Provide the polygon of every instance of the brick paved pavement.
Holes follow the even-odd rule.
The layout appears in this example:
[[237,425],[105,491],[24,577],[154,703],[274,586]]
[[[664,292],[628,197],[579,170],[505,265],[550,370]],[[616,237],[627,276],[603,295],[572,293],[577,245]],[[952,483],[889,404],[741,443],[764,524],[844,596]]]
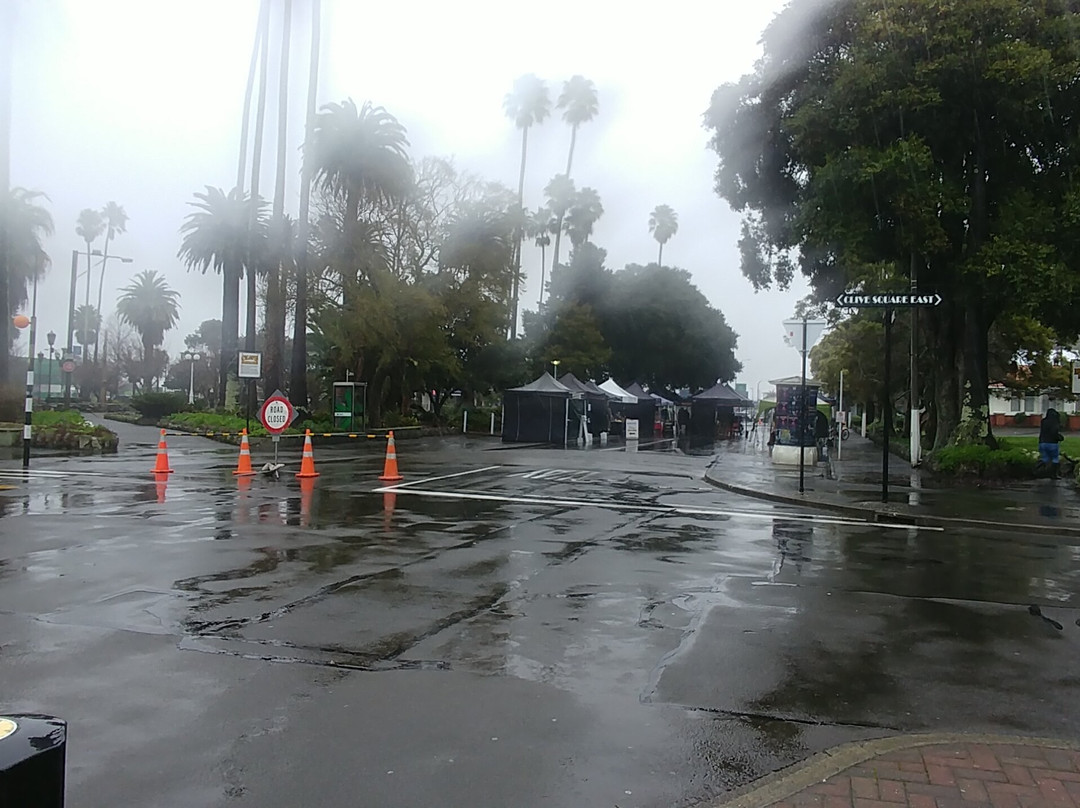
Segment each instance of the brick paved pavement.
[[1055,740],[997,736],[925,735],[897,737],[842,746],[750,785],[738,795],[714,804],[731,808],[977,808],[1080,808],[1080,745]]

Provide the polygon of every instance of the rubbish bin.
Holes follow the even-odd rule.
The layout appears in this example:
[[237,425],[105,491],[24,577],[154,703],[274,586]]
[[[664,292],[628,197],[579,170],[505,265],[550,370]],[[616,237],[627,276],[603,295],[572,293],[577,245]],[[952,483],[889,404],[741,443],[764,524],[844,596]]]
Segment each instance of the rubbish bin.
[[65,791],[66,741],[67,723],[59,718],[36,714],[17,714],[0,717],[0,808],[63,808]]

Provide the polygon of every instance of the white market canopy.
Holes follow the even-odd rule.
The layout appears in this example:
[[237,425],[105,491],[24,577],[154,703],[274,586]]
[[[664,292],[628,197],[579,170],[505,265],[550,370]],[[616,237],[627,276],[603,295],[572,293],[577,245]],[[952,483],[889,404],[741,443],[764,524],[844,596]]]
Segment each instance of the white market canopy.
[[638,403],[638,397],[629,393],[615,382],[611,377],[599,385],[599,388],[612,398],[628,404],[634,404]]

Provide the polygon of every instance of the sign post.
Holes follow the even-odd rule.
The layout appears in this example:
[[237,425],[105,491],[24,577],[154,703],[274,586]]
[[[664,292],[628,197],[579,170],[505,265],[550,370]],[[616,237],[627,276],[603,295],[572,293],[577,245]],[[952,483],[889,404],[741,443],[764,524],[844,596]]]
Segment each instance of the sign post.
[[[806,363],[809,350],[820,338],[827,326],[827,322],[823,320],[808,320],[805,316],[800,320],[785,321],[784,326],[787,332],[785,341],[800,351],[802,362],[801,373],[799,429],[799,492],[804,493],[805,442],[808,416],[806,401]],[[817,399],[815,395],[814,409],[816,414]]]
[[[940,305],[943,299],[939,293],[916,293],[885,294],[854,292],[844,292],[836,298],[837,305],[843,308],[884,308],[884,331],[885,335],[883,385],[883,424],[884,428],[882,464],[882,502],[888,504],[889,445],[892,428],[892,405],[890,399],[891,329],[894,308],[934,307]],[[910,402],[912,414],[917,412],[914,402]],[[909,429],[917,428],[916,424],[909,424]],[[917,462],[917,458],[913,458],[913,462]]]
[[238,356],[238,378],[247,380],[246,391],[247,402],[246,407],[246,426],[250,433],[251,408],[251,386],[254,380],[261,378],[262,362],[262,353],[239,351]]

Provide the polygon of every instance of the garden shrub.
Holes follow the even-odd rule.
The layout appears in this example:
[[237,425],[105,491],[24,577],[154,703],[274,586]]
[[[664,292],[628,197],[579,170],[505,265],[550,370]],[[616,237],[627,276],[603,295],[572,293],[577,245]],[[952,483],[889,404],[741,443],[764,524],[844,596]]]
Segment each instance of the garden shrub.
[[999,441],[999,447],[995,449],[985,444],[973,444],[944,447],[934,452],[930,458],[933,467],[940,472],[957,476],[975,476],[985,478],[1025,478],[1033,476],[1038,454],[1029,449],[1010,446],[1006,441]]
[[132,397],[131,404],[144,418],[155,420],[184,409],[187,399],[185,394],[177,392],[151,392]]

